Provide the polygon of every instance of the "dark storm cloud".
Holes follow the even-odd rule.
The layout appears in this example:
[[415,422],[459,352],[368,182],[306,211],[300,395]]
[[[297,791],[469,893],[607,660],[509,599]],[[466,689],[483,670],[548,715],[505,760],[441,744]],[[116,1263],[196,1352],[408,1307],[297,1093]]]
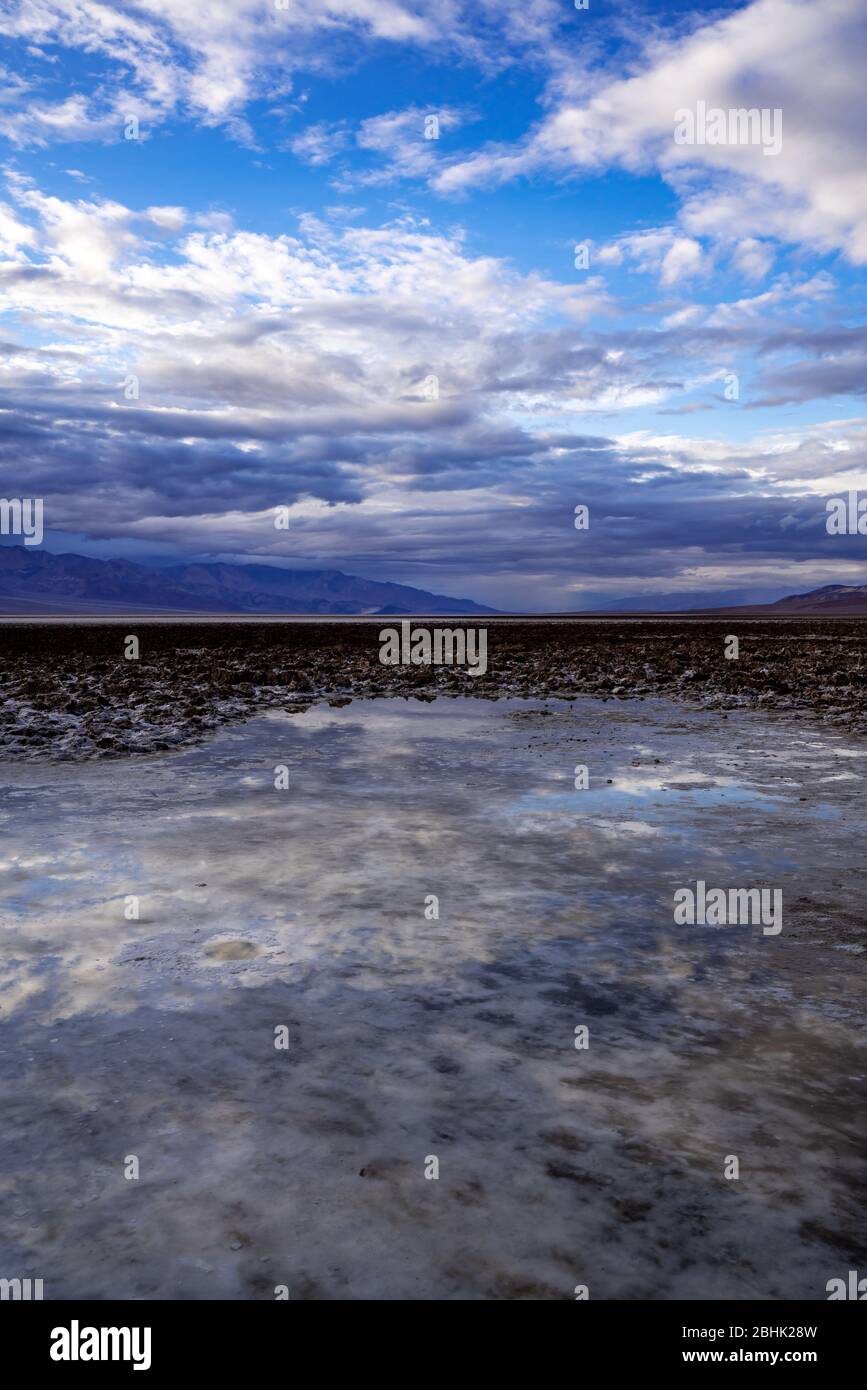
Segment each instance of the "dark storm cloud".
[[[769,467],[769,456],[747,450],[727,461],[709,458],[690,441],[621,441],[597,434],[523,428],[484,417],[477,402],[438,402],[417,406],[378,402],[355,410],[288,410],[269,420],[252,408],[231,411],[160,409],[106,403],[96,388],[70,394],[57,389],[0,396],[0,466],[6,495],[43,495],[50,527],[100,538],[126,535],[170,540],[193,551],[233,548],[268,557],[275,553],[273,536],[217,522],[215,532],[202,518],[257,513],[312,497],[326,504],[325,520],[299,517],[292,530],[292,554],[316,558],[326,545],[334,564],[462,575],[471,564],[490,577],[549,576],[552,587],[581,578],[603,586],[650,574],[673,580],[692,564],[732,565],[863,560],[863,540],[827,536],[823,498],[769,494],[756,469]],[[832,453],[817,440],[787,454],[787,463],[809,476],[849,471],[861,453]],[[418,501],[404,500],[399,518],[364,504],[372,470],[382,480],[409,481]],[[579,535],[573,527],[574,507],[579,501],[591,506],[591,531]],[[149,517],[188,523],[188,534],[164,529]]]

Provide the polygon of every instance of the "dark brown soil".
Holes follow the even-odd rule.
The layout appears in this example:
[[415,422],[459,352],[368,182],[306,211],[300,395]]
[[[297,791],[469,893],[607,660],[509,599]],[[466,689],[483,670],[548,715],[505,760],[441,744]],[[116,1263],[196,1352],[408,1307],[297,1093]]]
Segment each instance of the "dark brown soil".
[[[486,627],[488,673],[475,677],[459,666],[386,666],[379,661],[379,630],[400,624],[398,619],[285,622],[148,622],[43,625],[22,623],[0,627],[0,756],[73,758],[156,751],[199,739],[219,725],[240,720],[267,706],[299,711],[320,700],[398,696],[427,700],[442,696],[638,699],[663,695],[721,710],[745,706],[792,712],[837,723],[855,732],[867,731],[867,621],[857,618],[728,618],[715,619],[526,620],[417,620],[412,626]],[[132,632],[140,639],[140,659],[124,659],[124,639]],[[726,636],[739,636],[739,658],[725,659]]]

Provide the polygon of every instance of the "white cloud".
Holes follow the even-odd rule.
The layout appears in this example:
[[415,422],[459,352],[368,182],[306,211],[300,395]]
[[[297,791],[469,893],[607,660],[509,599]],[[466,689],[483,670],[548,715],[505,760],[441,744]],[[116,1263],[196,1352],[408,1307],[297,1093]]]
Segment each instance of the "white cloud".
[[[369,413],[372,426],[417,397],[418,383],[431,373],[440,375],[443,401],[463,398],[507,360],[520,336],[551,320],[578,323],[606,302],[602,284],[593,277],[574,286],[518,273],[502,259],[467,255],[459,230],[445,236],[412,217],[379,227],[328,225],[311,216],[301,218],[299,236],[270,236],[232,227],[230,221],[196,218],[190,228],[184,208],[152,205],[142,215],[114,201],[65,200],[45,194],[19,175],[10,182],[14,203],[0,205],[0,246],[39,273],[8,277],[3,286],[6,311],[48,327],[71,352],[86,340],[96,376],[121,375],[130,362],[139,362],[143,379],[159,384],[158,399],[142,400],[142,411],[185,395],[212,410],[220,400],[242,399],[250,409],[261,409],[276,428],[275,404],[340,402]],[[167,234],[157,259],[152,243],[135,233],[147,221]],[[523,395],[518,373],[513,391],[498,392],[497,403]]]
[[163,230],[175,232],[180,230],[184,225],[188,216],[182,207],[174,206],[153,206],[146,209],[145,215],[150,221]]
[[22,41],[29,51],[44,56],[39,44],[79,51],[103,62],[106,70],[89,94],[79,93],[59,102],[29,92],[26,80],[10,78],[0,99],[0,130],[15,143],[44,145],[55,139],[116,139],[126,115],[137,114],[144,132],[179,112],[208,125],[221,124],[247,144],[253,137],[241,114],[249,100],[291,90],[292,75],[302,70],[320,72],[355,58],[359,40],[405,43],[457,52],[487,69],[512,61],[514,47],[546,53],[563,13],[554,0],[440,0],[434,7],[421,0],[282,0],[279,9],[276,0],[137,0],[133,13],[93,0],[10,0],[0,18],[0,34]]
[[350,139],[350,134],[344,122],[330,122],[322,121],[311,125],[290,140],[290,148],[300,159],[314,166],[323,165],[330,162],[338,152],[346,147]]
[[0,20],[0,33],[32,43],[54,44],[100,56],[109,64],[110,77],[89,95],[77,95],[59,103],[31,100],[2,123],[7,135],[18,142],[44,144],[50,139],[115,138],[124,113],[138,114],[143,124],[155,124],[180,109],[209,125],[232,120],[252,97],[266,93],[269,86],[300,66],[322,64],[305,40],[319,32],[338,37],[349,30],[382,38],[429,42],[437,32],[437,25],[399,0],[289,0],[283,9],[269,0],[139,0],[132,15],[94,0],[13,0]]
[[[705,24],[683,38],[648,38],[641,70],[627,77],[586,73],[581,97],[565,96],[522,145],[491,146],[438,172],[433,185],[444,194],[546,168],[567,172],[599,172],[615,164],[639,174],[656,168],[683,197],[682,226],[687,235],[739,241],[759,237],[808,243],[821,250],[842,248],[855,263],[867,263],[867,128],[859,116],[863,100],[863,75],[867,42],[867,9],[861,0],[754,0],[753,4]],[[679,145],[674,142],[675,111],[695,108],[700,100],[717,109],[780,108],[784,116],[781,154],[767,158],[759,145]],[[834,82],[821,82],[821,99],[816,98],[818,75],[832,73]]]
[[357,158],[351,169],[343,167],[335,185],[341,189],[385,183],[400,178],[430,178],[435,170],[440,152],[440,141],[470,118],[469,114],[453,107],[439,107],[433,110],[414,106],[365,118],[353,130],[346,121],[314,123],[290,140],[290,148],[299,158],[317,167],[330,163],[340,154],[349,149],[381,161],[372,167],[368,165],[359,166]]
[[0,203],[0,251],[4,257],[10,257],[15,255],[19,248],[35,245],[36,235],[33,228],[18,220],[13,209],[6,203]]
[[759,240],[753,237],[745,237],[738,242],[732,256],[732,268],[748,279],[758,280],[764,278],[772,267],[775,257],[774,247],[768,242]]
[[643,232],[625,235],[600,250],[594,258],[603,264],[621,265],[625,260],[633,263],[639,271],[658,274],[662,285],[669,287],[706,270],[706,261],[699,243],[693,238],[684,237],[674,228],[658,228]]

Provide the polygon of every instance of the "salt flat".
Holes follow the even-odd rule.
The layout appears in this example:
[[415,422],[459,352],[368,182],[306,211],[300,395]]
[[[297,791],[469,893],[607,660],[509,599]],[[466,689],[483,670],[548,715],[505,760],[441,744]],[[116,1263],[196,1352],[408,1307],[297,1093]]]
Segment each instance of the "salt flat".
[[[46,1297],[139,1298],[296,1298],[567,1298],[583,1283],[593,1298],[826,1298],[825,1283],[865,1260],[863,787],[867,744],[833,731],[755,711],[710,712],[660,700],[586,700],[365,700],[291,715],[273,709],[185,751],[81,763],[7,763],[2,774],[0,1029],[0,1275],[43,1277]],[[673,892],[700,879],[728,887],[781,887],[784,929],[674,925]],[[575,790],[575,766],[588,766],[589,788]],[[739,1179],[722,1176],[730,1155],[739,1158]],[[589,1028],[589,1047],[575,1049],[575,1028]],[[288,768],[286,790],[275,789],[275,766]]]

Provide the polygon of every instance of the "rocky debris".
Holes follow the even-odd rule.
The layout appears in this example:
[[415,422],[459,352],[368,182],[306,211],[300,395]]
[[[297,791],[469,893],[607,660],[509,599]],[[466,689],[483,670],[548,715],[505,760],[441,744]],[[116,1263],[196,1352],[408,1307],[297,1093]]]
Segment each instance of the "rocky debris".
[[[0,756],[66,759],[156,752],[198,741],[220,725],[240,721],[263,709],[277,706],[297,715],[322,699],[338,709],[359,698],[394,696],[426,702],[442,696],[633,699],[667,696],[718,711],[743,707],[797,712],[867,733],[867,625],[859,618],[738,619],[488,620],[488,670],[476,677],[460,666],[387,666],[379,662],[379,624],[348,620],[337,623],[147,623],[52,626],[23,623],[0,628]],[[140,659],[124,660],[125,633],[139,635]],[[739,659],[725,659],[725,637],[734,630],[740,638]],[[436,626],[429,618],[413,625]]]

